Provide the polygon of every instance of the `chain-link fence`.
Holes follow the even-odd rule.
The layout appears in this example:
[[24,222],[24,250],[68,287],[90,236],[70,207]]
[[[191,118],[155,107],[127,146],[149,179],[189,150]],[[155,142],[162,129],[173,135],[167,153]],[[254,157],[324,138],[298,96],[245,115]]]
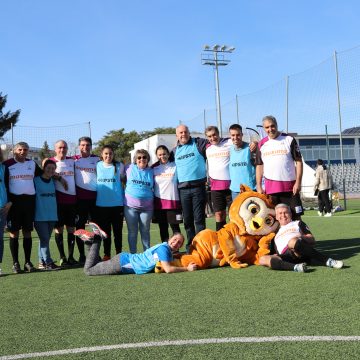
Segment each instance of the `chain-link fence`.
[[50,151],[54,149],[55,142],[59,140],[65,140],[68,145],[68,155],[71,156],[76,154],[78,150],[78,139],[83,136],[87,136],[91,137],[91,126],[89,121],[84,123],[73,124],[60,126],[34,127],[35,126],[15,126],[4,136],[2,145],[1,146],[4,154],[4,158],[12,157],[12,150],[14,145],[19,142],[23,141],[28,143],[30,147],[29,156],[36,161],[40,163],[40,150],[44,148],[47,144]]
[[[332,134],[339,134],[340,130],[339,123],[339,105],[341,114],[342,129],[360,126],[360,46],[352,49],[337,53],[315,66],[300,73],[288,76],[276,83],[253,93],[237,96],[221,105],[222,129],[226,134],[229,124],[239,123],[244,127],[254,127],[259,124],[264,116],[270,114],[276,117],[281,130],[293,133],[304,134],[324,134],[325,125],[329,126],[327,131]],[[213,125],[217,118],[217,110],[213,109],[204,109],[202,113],[194,117],[184,121],[192,130],[202,132],[207,125]],[[339,104],[338,99],[337,76],[339,85]],[[336,71],[335,58],[336,58],[338,72]]]
[[[266,115],[273,115],[278,119],[279,130],[300,135],[317,135],[325,139],[327,128],[327,134],[338,136],[338,143],[341,134],[347,129],[360,126],[360,46],[334,54],[319,64],[297,74],[286,76],[278,82],[254,93],[237,96],[221,106],[222,133],[226,135],[229,124],[238,123],[244,128],[251,128],[259,131],[261,136],[261,120]],[[207,125],[214,125],[217,118],[216,109],[205,109],[203,113],[185,122],[191,129],[203,132]],[[354,151],[353,161],[359,163],[360,159],[359,148],[360,129],[355,135],[355,145],[345,144]],[[354,179],[348,179],[345,173],[344,178],[346,187],[353,189],[360,189],[354,183]],[[324,154],[323,159],[328,160],[328,155],[333,146],[339,148],[341,144],[330,145],[330,151],[323,150]],[[329,155],[329,160],[339,162],[340,158],[334,159]],[[356,191],[355,195],[360,195],[360,191]]]

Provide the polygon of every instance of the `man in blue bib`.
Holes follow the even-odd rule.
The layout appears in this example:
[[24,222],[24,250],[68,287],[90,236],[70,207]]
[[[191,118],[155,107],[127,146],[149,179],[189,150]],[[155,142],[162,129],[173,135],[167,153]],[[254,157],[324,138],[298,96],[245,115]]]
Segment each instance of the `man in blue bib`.
[[206,225],[206,217],[205,213],[206,199],[206,193],[205,184],[207,179],[206,174],[206,148],[207,140],[202,138],[191,138],[188,127],[184,125],[179,125],[176,129],[177,145],[173,150],[175,160],[177,176],[179,182],[178,186],[180,199],[183,212],[183,217],[184,225],[187,235],[187,243],[186,247],[188,251],[193,239],[197,233],[205,229]]

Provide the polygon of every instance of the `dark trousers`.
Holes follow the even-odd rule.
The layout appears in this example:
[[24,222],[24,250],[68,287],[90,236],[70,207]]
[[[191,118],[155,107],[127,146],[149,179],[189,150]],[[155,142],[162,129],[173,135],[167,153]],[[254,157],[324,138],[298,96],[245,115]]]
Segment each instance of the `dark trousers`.
[[206,206],[206,194],[205,185],[200,185],[202,186],[187,188],[180,188],[179,191],[180,199],[183,211],[183,216],[184,226],[187,236],[187,243],[186,248],[188,249],[193,239],[197,233],[205,229],[206,225],[205,204]]
[[124,214],[124,210],[123,206],[117,206],[115,207],[96,207],[96,223],[107,233],[108,237],[103,240],[104,248],[104,255],[111,257],[111,230],[113,230],[114,241],[116,254],[120,253],[122,250],[122,233]]
[[168,226],[170,225],[171,228],[173,233],[180,233],[180,228],[179,224],[169,224],[166,222],[161,222],[160,224],[159,222],[159,226],[161,241],[163,242],[167,242],[169,239],[169,233]]
[[325,210],[326,213],[331,213],[331,206],[329,198],[329,189],[324,190],[320,191],[319,192],[318,197],[318,201],[319,211],[322,212]]
[[[94,221],[95,217],[96,203],[96,199],[78,199],[77,202],[77,214],[76,229],[85,229],[85,225],[89,219]],[[80,256],[81,257],[85,257],[84,244],[82,240],[77,237],[76,236],[76,241]]]

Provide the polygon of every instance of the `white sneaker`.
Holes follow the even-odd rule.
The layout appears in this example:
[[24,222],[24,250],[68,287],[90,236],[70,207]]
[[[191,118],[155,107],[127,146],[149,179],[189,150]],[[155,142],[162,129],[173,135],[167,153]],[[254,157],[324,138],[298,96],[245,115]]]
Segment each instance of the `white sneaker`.
[[308,271],[306,263],[299,263],[301,264],[296,264],[294,267],[294,271],[296,272],[300,272],[304,273]]
[[0,276],[4,275],[3,274],[1,267],[0,270]]
[[343,265],[343,261],[339,260],[335,260],[331,258],[329,258],[326,263],[326,266],[332,268],[336,269],[340,269],[342,268],[344,264]]
[[319,211],[318,212],[318,216],[323,216],[323,213]]
[[331,217],[332,215],[331,211],[330,213],[327,213],[323,216],[326,217]]

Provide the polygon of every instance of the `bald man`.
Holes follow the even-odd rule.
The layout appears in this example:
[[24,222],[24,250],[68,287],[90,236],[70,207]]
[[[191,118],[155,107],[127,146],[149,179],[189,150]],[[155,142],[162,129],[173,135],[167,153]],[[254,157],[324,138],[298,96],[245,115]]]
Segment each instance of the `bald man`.
[[206,216],[205,212],[206,198],[206,193],[205,184],[207,179],[206,170],[206,148],[207,140],[202,138],[191,138],[189,128],[185,125],[179,125],[176,129],[177,145],[173,150],[179,183],[178,186],[180,199],[183,211],[184,226],[187,234],[187,243],[186,247],[188,251],[193,239],[197,233],[205,229],[206,225]]

